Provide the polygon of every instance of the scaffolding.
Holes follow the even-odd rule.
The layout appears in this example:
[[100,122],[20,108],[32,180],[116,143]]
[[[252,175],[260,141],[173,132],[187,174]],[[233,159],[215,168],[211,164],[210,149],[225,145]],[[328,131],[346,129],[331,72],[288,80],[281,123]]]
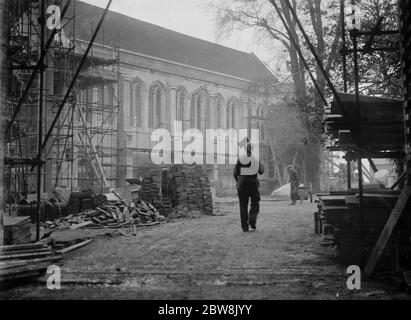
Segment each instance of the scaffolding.
[[[107,48],[103,46],[98,54],[110,55],[106,58],[94,56],[94,52],[88,56],[86,66],[79,76],[75,89],[75,100],[71,101],[66,113],[62,115],[54,137],[54,154],[48,158],[53,161],[53,187],[69,188],[73,191],[78,190],[92,189],[96,192],[103,192],[105,188],[114,187],[116,179],[117,155],[117,119],[120,106],[119,95],[119,49]],[[76,49],[68,54],[65,61],[70,71],[77,66],[83,50],[84,42],[74,39]]]
[[[11,119],[20,103],[19,111],[10,127],[7,137],[6,163],[8,167],[6,172],[7,198],[8,202],[16,203],[36,191],[37,174],[27,166],[32,165],[37,155],[37,148],[40,140],[38,118],[40,98],[43,95],[45,112],[41,124],[45,129],[52,121],[57,107],[64,97],[65,93],[84,54],[88,42],[78,40],[75,34],[76,12],[76,0],[71,2],[61,22],[62,28],[57,31],[44,59],[45,69],[44,89],[40,92],[40,71],[31,83],[31,77],[38,64],[41,54],[41,33],[42,27],[39,22],[40,12],[40,1],[18,1],[8,0],[8,53],[9,81],[7,117]],[[104,57],[94,55],[94,51],[89,55],[77,80],[63,111],[59,116],[51,138],[46,147],[41,179],[43,191],[49,191],[57,187],[63,187],[75,190],[99,187],[112,187],[115,180],[116,155],[117,117],[119,109],[118,89],[119,69],[119,50],[103,47]],[[27,98],[22,98],[25,88],[28,88]]]
[[[38,75],[31,80],[31,76],[35,69],[41,53],[40,33],[41,27],[37,18],[39,14],[39,1],[21,1],[7,0],[8,12],[7,20],[8,24],[7,36],[8,40],[7,54],[8,72],[8,97],[6,111],[6,116],[10,119],[18,112],[13,122],[8,124],[9,128],[6,138],[6,145],[5,154],[6,162],[5,173],[6,193],[5,198],[8,203],[18,202],[29,194],[36,192],[36,186],[37,174],[33,172],[27,167],[36,156],[39,139],[37,118],[40,92]],[[21,98],[26,93],[26,100]]]
[[[11,209],[11,204],[18,204],[23,200],[36,201],[38,212],[37,236],[39,233],[42,193],[47,193],[47,199],[55,188],[68,188],[72,191],[83,189],[102,189],[114,186],[116,174],[117,116],[119,109],[118,89],[119,69],[119,50],[99,45],[97,54],[92,49],[97,35],[111,4],[109,0],[91,39],[78,40],[75,33],[76,15],[76,0],[51,1],[47,0],[7,0],[7,42],[8,88],[6,115],[9,120],[6,131],[5,172],[5,199]],[[49,5],[58,5],[61,10],[60,26],[48,31],[46,27],[46,11]],[[37,194],[37,199],[32,198],[32,194]]]

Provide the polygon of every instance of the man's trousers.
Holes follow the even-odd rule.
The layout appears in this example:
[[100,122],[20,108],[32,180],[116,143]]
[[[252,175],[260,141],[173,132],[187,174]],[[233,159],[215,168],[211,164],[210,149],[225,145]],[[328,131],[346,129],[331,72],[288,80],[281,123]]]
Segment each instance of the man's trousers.
[[[259,203],[261,199],[260,194],[258,188],[258,182],[248,182],[250,183],[245,183],[239,186],[237,191],[238,191],[240,206],[241,225],[243,230],[246,231],[249,229],[249,225],[255,226],[259,212],[260,207]],[[248,205],[251,198],[251,205],[248,213]]]
[[301,199],[298,193],[298,184],[291,182],[290,185],[290,197],[293,202],[294,202]]

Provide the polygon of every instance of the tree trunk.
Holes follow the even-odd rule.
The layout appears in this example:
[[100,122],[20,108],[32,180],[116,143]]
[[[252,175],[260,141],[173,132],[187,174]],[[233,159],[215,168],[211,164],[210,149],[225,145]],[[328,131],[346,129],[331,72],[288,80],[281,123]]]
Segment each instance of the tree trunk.
[[321,140],[310,138],[307,145],[307,151],[305,157],[305,176],[304,178],[307,185],[310,183],[312,184],[313,192],[320,192],[320,183],[321,161],[321,149],[322,149],[320,141]]

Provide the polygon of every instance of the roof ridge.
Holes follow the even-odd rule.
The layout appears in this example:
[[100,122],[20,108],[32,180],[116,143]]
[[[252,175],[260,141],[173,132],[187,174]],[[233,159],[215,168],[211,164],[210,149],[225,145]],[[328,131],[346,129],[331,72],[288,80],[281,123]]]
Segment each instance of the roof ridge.
[[[178,63],[257,82],[275,78],[272,72],[258,59],[254,53],[249,53],[213,42],[201,39],[179,32],[114,11],[109,11],[97,40],[95,44],[110,44],[117,43],[124,50]],[[87,41],[92,31],[89,26],[98,21],[104,9],[100,7],[80,0],[76,0],[79,9],[76,24],[76,37]]]
[[[235,51],[239,53],[250,55],[256,55],[252,52],[248,52],[237,49],[224,45],[211,41],[198,38],[184,33],[167,28],[159,25],[154,24],[154,23],[139,19],[123,13],[116,11],[109,10],[109,14],[117,14],[133,20],[141,22],[150,25],[155,28],[161,29],[186,37],[188,37],[194,40],[203,42]],[[98,8],[102,10],[104,10],[104,8],[98,6],[84,1],[82,0],[78,0],[78,2],[80,2],[89,6]]]

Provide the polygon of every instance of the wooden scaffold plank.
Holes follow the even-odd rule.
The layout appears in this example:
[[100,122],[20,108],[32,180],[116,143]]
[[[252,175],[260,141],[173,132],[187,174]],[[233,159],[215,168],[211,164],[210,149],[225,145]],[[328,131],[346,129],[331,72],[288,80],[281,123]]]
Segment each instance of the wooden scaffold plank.
[[411,193],[411,187],[407,186],[403,191],[400,196],[377,242],[366,265],[364,272],[365,277],[369,278],[373,273],[377,264],[385,249],[388,243],[399,220],[404,212],[407,205],[409,201]]

